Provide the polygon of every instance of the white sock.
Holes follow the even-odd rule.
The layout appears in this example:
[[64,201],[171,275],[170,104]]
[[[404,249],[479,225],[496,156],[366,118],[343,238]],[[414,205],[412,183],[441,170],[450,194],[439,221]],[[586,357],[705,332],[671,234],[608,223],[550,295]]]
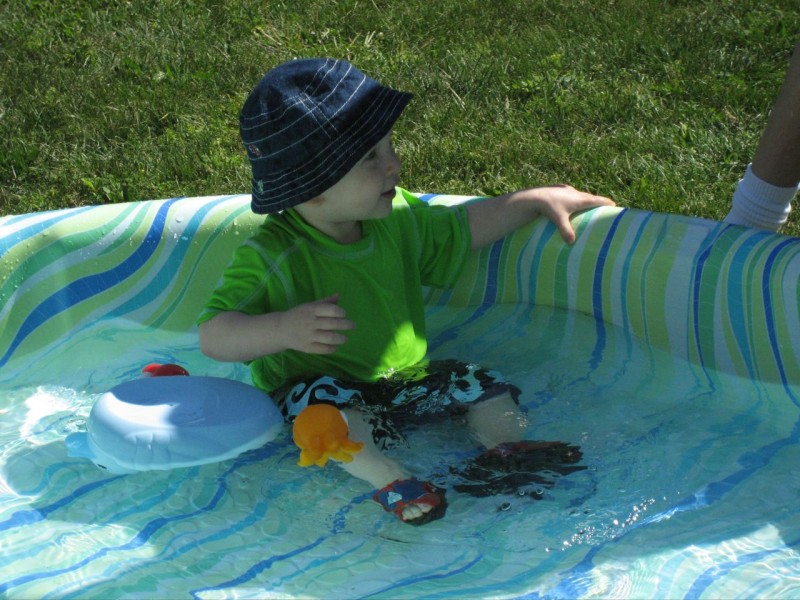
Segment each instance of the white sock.
[[798,190],[798,186],[786,187],[781,187],[770,184],[756,176],[752,171],[751,165],[748,165],[744,176],[739,182],[733,197],[731,210],[723,221],[727,223],[742,225],[776,231],[786,222],[791,208],[791,202]]

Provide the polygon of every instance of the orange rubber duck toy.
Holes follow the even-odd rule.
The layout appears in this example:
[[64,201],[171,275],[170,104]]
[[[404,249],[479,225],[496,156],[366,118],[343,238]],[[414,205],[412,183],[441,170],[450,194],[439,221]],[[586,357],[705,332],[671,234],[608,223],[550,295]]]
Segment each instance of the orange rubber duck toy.
[[354,455],[361,451],[365,444],[353,441],[348,438],[349,429],[344,417],[340,411],[331,405],[323,404],[307,406],[295,419],[293,427],[293,440],[301,451],[298,465],[304,467],[314,464],[321,467],[325,465],[328,459],[332,459],[343,462],[351,462]]

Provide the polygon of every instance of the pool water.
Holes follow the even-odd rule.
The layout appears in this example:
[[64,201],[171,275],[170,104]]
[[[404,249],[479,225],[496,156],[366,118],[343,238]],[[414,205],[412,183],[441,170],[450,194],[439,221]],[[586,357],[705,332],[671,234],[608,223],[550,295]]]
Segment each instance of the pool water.
[[[26,372],[4,367],[0,379],[0,595],[11,598],[316,597],[320,598],[653,597],[748,597],[790,598],[800,596],[800,417],[798,390],[711,371],[643,344],[620,329],[579,314],[542,307],[501,305],[478,309],[433,308],[429,316],[432,357],[471,360],[499,369],[524,390],[521,399],[532,419],[528,438],[565,441],[581,445],[587,469],[558,479],[551,489],[523,490],[529,493],[476,498],[449,491],[447,517],[418,529],[401,523],[370,500],[371,490],[334,467],[301,469],[288,434],[235,459],[200,467],[112,476],[84,460],[67,457],[64,437],[83,428],[92,404],[103,391],[134,376],[148,362],[179,362],[193,373],[249,380],[244,366],[214,363],[200,355],[194,335],[144,330],[127,321],[102,321],[38,354]],[[409,446],[392,452],[417,474],[446,486],[454,483],[447,467],[476,454],[473,442],[464,435],[463,423],[452,421],[409,432]]]

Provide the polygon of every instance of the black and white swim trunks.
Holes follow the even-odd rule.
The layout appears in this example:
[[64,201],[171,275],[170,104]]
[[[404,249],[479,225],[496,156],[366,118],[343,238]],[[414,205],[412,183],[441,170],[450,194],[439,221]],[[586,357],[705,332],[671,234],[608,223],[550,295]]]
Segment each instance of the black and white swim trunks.
[[421,363],[415,366],[393,372],[374,382],[345,381],[327,376],[319,376],[292,382],[281,387],[270,394],[290,423],[306,406],[323,403],[342,408],[354,408],[366,413],[373,430],[373,438],[378,448],[387,449],[405,441],[400,430],[406,425],[412,425],[432,417],[446,417],[466,414],[469,405],[507,393],[517,402],[520,390],[504,378],[499,372],[456,360],[440,360]]

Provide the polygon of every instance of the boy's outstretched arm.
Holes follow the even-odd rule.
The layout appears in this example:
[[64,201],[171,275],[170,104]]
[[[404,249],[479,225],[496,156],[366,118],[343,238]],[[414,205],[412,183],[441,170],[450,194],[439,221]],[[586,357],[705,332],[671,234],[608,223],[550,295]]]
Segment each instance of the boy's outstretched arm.
[[596,206],[615,206],[614,202],[608,198],[579,191],[568,185],[556,185],[546,187],[530,188],[495,197],[473,202],[467,205],[473,249],[484,247],[500,239],[540,215],[544,215],[554,223],[565,241],[571,245],[575,240],[575,233],[570,222],[570,215]]

